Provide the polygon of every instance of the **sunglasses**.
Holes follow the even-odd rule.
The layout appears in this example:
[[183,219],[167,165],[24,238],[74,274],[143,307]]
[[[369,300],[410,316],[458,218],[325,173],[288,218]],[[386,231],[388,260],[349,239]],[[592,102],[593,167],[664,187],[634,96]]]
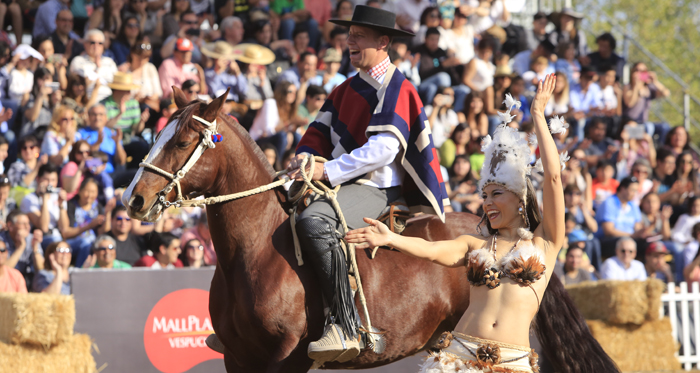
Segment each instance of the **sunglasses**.
[[123,217],[116,217],[116,220],[119,221],[125,221],[130,222],[131,220],[131,218],[125,217],[127,218]]
[[102,246],[95,248],[95,251],[101,251],[110,250],[114,250],[115,248],[112,244],[109,245],[105,247]]
[[69,247],[58,247],[57,249],[56,247],[56,252],[61,253],[71,253],[72,251],[73,250]]
[[198,22],[196,21],[182,21],[187,25],[194,25],[194,26],[198,25]]
[[92,41],[90,41],[86,42],[90,45],[96,45],[94,44],[100,45],[104,45],[104,42]]
[[89,154],[90,152],[90,150],[82,150],[77,152],[79,154]]
[[0,248],[0,253],[5,253],[7,250],[7,248]]
[[198,250],[203,251],[204,247],[201,245],[189,245],[185,248],[190,249],[196,249]]
[[151,44],[141,44],[139,47],[139,49],[144,50],[151,50],[152,48]]
[[35,145],[28,145],[30,146],[26,146],[22,147],[22,150],[32,150],[37,148],[37,146]]

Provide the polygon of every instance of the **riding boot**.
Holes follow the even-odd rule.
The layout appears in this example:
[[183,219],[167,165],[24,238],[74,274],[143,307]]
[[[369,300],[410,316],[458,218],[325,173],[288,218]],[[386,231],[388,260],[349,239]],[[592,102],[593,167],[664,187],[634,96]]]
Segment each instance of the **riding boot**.
[[307,351],[310,358],[320,362],[335,361],[344,362],[355,358],[360,352],[358,337],[359,320],[348,278],[348,272],[345,254],[340,244],[340,236],[329,222],[319,217],[311,217],[300,220],[296,225],[301,247],[316,273],[323,295],[330,306],[330,310],[323,336],[318,341],[310,343]]

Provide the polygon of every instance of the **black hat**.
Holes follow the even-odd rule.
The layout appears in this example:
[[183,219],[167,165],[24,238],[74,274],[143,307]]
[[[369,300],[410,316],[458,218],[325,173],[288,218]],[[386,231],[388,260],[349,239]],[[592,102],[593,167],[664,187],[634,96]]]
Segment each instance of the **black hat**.
[[396,17],[394,13],[384,10],[372,7],[360,5],[355,6],[353,15],[351,20],[334,19],[330,19],[329,22],[342,26],[349,27],[354,25],[371,28],[376,30],[387,36],[416,36],[412,33],[394,28]]

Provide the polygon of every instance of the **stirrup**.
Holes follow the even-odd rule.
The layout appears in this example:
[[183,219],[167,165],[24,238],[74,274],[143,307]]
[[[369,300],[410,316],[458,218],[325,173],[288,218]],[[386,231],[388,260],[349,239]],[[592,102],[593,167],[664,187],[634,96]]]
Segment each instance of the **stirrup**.
[[207,337],[205,341],[206,345],[212,350],[219,353],[224,354],[225,347],[224,346],[220,340],[216,335],[216,334],[213,333],[208,336]]
[[312,359],[322,364],[326,362],[335,361],[343,363],[353,359],[359,355],[360,351],[359,341],[347,337],[340,326],[336,324],[328,324],[325,327],[323,336],[317,341],[310,343],[307,350],[308,356]]

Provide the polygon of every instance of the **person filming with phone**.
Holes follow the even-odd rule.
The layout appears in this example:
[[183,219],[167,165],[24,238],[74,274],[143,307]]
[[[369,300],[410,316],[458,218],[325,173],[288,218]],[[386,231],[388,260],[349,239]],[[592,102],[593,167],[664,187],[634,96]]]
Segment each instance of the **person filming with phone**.
[[670,95],[670,91],[658,80],[655,72],[649,71],[646,65],[642,62],[638,62],[632,66],[630,73],[630,83],[624,87],[623,94],[623,115],[644,126],[650,135],[659,134],[659,143],[663,143],[666,134],[670,130],[670,126],[666,123],[660,123],[656,124],[649,121],[649,113],[652,101],[658,98],[663,98]]
[[63,200],[65,200],[65,192],[58,187],[58,177],[59,171],[58,167],[51,163],[40,166],[37,178],[37,184],[35,192],[26,195],[22,200],[20,206],[20,210],[27,215],[32,226],[36,229],[41,230],[43,234],[42,247],[44,249],[50,244],[61,240],[62,238],[58,228],[58,220],[60,216],[59,195],[63,195]]

